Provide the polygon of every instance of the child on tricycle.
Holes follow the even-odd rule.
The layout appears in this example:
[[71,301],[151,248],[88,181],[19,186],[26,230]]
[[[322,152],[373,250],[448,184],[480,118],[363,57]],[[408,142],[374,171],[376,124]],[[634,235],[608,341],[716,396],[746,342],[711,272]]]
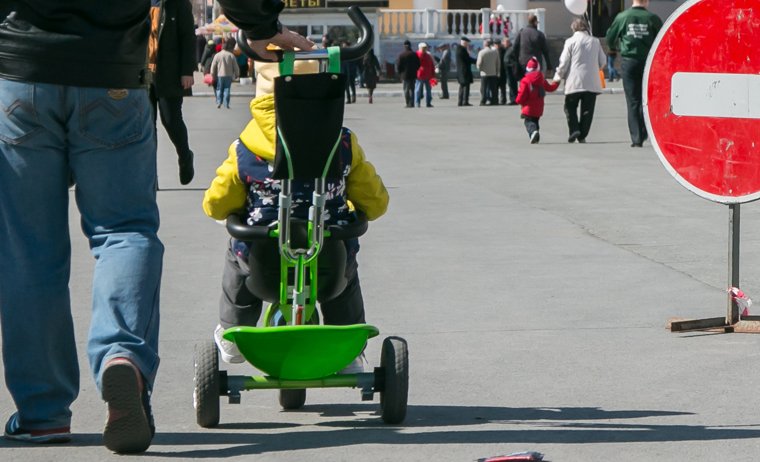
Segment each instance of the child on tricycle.
[[[279,72],[278,64],[256,62],[256,96],[250,103],[252,119],[238,138],[229,146],[227,158],[217,170],[216,177],[204,195],[203,208],[208,217],[224,221],[230,214],[242,213],[248,225],[264,225],[277,221],[280,181],[272,179],[272,165],[275,156],[276,130],[273,83]],[[387,190],[372,164],[367,161],[355,134],[344,126],[337,153],[341,176],[327,179],[326,224],[349,221],[355,210],[363,212],[369,220],[377,219],[385,213],[389,199]],[[251,292],[245,282],[250,273],[248,264],[250,252],[256,251],[256,245],[231,238],[226,253],[219,310],[219,324],[213,333],[223,360],[228,363],[243,363],[243,358],[234,343],[222,338],[223,332],[231,326],[256,326],[262,311],[262,300]],[[356,258],[359,247],[358,238],[343,241],[346,248],[346,288],[333,299],[319,301],[324,324],[331,325],[365,324],[365,316]],[[313,186],[307,182],[301,182],[294,187],[293,213],[295,217],[306,218]],[[296,61],[295,74],[315,73],[318,69],[316,63],[311,61]],[[345,369],[346,373],[363,372],[364,359],[361,355]]]

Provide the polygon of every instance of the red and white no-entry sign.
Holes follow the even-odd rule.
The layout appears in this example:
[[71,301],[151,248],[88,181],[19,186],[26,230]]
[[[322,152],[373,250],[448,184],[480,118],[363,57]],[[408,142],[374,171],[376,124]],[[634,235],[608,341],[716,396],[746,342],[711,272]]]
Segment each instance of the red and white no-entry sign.
[[726,204],[736,204],[760,199],[760,0],[690,0],[680,7],[665,23],[649,54],[644,76],[643,91],[644,114],[650,138],[663,164],[679,183],[703,198]]

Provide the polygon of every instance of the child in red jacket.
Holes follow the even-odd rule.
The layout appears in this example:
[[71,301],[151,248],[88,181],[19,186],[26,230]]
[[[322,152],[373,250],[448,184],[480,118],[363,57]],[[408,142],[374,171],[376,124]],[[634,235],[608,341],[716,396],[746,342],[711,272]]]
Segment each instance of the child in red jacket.
[[544,98],[546,91],[553,92],[558,88],[560,82],[550,82],[545,79],[540,69],[540,65],[536,57],[531,57],[526,66],[526,73],[520,82],[516,102],[522,106],[521,115],[532,144],[540,142],[539,123],[539,119],[543,115],[544,107]]

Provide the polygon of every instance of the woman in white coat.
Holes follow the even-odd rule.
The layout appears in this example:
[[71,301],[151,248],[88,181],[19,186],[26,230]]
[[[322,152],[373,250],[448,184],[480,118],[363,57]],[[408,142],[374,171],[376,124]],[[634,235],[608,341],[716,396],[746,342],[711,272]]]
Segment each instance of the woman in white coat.
[[[564,91],[565,96],[564,109],[567,120],[569,132],[568,142],[572,143],[576,141],[584,144],[592,123],[597,93],[602,93],[602,85],[599,72],[606,64],[606,56],[598,39],[590,35],[588,24],[584,19],[577,18],[570,24],[574,34],[564,42],[564,46],[554,78],[555,81],[565,80]],[[577,111],[580,104],[580,117]]]

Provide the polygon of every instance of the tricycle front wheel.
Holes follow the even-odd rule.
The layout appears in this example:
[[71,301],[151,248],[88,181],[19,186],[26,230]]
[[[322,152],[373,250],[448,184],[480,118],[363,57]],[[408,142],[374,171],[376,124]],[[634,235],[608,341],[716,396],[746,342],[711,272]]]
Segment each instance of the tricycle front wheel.
[[284,410],[296,410],[301,408],[304,406],[306,399],[306,389],[281,389],[279,395],[279,403]]

